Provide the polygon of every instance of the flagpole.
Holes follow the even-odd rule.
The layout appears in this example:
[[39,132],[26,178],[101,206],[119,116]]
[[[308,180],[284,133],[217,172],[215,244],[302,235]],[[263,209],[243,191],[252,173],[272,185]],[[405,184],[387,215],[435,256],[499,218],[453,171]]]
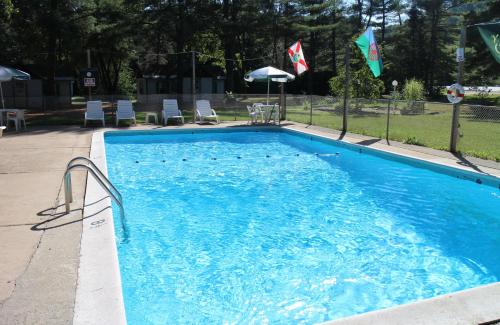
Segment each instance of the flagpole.
[[344,96],[343,111],[342,130],[344,133],[347,132],[347,127],[348,127],[347,123],[348,115],[349,90],[350,76],[350,44],[351,43],[347,42],[345,50],[345,69],[344,92]]
[[[450,152],[454,153],[456,152],[459,132],[458,130],[459,126],[460,104],[461,103],[457,103],[453,105],[452,125],[451,129],[450,144]],[[456,83],[461,85],[463,77],[463,72],[464,60],[458,61],[457,74],[457,78]],[[465,49],[466,28],[464,25],[461,29],[459,44],[459,48]]]

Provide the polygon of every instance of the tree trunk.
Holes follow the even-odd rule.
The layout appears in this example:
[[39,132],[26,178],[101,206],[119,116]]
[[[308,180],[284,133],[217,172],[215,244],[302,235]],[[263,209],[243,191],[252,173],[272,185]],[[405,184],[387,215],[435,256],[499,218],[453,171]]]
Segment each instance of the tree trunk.
[[369,4],[368,17],[367,26],[365,27],[368,27],[370,25],[373,13],[373,0],[370,0]]
[[358,30],[361,30],[363,23],[362,25],[363,15],[363,0],[356,0],[357,2],[357,7],[358,11],[357,13],[358,17],[357,18],[358,26]]
[[[438,24],[440,19],[440,4],[436,4],[432,9],[431,18],[431,28],[430,45],[430,49],[437,49],[438,28]],[[429,51],[429,65],[427,66],[428,74],[428,78],[427,89],[430,95],[433,96],[435,95],[434,90],[434,76],[435,60],[436,56],[434,50]]]
[[[175,39],[176,43],[176,52],[180,53],[184,51],[184,31],[183,33],[184,27],[184,13],[185,7],[181,4],[184,2],[180,2],[177,4],[178,8],[178,21],[176,25],[176,35]],[[183,60],[185,56],[184,54],[177,54],[176,56],[177,64],[176,68],[177,80],[177,94],[183,93],[183,79],[185,70],[184,67]]]
[[55,77],[56,62],[57,30],[58,30],[57,23],[55,20],[55,16],[58,4],[57,5],[57,0],[50,0],[50,14],[51,18],[48,24],[48,39],[47,48],[48,52],[47,63],[47,95],[52,96],[56,96]]
[[385,38],[386,17],[387,4],[388,3],[384,0],[382,0],[382,18],[381,35],[381,43],[383,43]]
[[[332,66],[332,70],[333,76],[337,76],[337,61],[336,42],[336,28],[333,28],[331,34],[331,46]],[[337,19],[336,14],[336,10],[332,10],[332,23],[335,24]]]

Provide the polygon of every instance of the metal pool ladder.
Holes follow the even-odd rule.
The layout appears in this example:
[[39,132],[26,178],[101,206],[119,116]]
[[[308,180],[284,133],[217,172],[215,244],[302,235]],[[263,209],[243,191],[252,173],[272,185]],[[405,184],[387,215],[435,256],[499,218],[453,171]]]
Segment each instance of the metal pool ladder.
[[[64,176],[65,202],[66,213],[70,213],[70,203],[73,202],[71,178],[71,171],[75,169],[85,169],[92,175],[99,184],[110,196],[120,208],[120,217],[123,230],[125,230],[124,221],[125,216],[124,212],[122,195],[110,181],[94,163],[88,158],[79,156],[72,159],[68,162]],[[75,163],[82,160],[85,163]]]

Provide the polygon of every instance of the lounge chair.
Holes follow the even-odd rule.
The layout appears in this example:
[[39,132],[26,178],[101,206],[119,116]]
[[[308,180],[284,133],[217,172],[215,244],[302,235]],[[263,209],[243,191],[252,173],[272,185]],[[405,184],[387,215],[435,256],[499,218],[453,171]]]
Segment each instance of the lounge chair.
[[85,114],[84,126],[86,126],[88,120],[93,120],[102,121],[102,125],[105,126],[105,122],[104,113],[102,107],[102,102],[100,101],[87,101],[87,106]]
[[136,125],[136,116],[134,111],[132,102],[128,100],[118,100],[117,104],[116,117],[116,126],[118,126],[119,122],[119,120],[133,120],[134,125]]
[[164,99],[163,102],[163,106],[162,115],[163,125],[167,125],[168,119],[173,119],[180,120],[184,125],[184,118],[182,114],[181,110],[179,110],[177,100],[175,99]]
[[216,113],[211,107],[210,102],[207,100],[197,100],[196,103],[196,118],[201,122],[205,121],[205,119],[215,119],[217,124],[221,123],[220,122],[218,117]]

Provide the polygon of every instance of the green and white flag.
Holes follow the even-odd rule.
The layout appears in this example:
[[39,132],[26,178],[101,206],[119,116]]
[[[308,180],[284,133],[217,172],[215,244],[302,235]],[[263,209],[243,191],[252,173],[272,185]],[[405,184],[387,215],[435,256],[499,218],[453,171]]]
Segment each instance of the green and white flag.
[[500,21],[499,23],[481,24],[478,28],[481,35],[483,39],[487,45],[491,53],[497,62],[500,63]]
[[383,68],[382,60],[380,54],[373,32],[372,27],[368,27],[367,29],[355,42],[365,57],[370,68],[375,77],[379,77],[381,75]]

